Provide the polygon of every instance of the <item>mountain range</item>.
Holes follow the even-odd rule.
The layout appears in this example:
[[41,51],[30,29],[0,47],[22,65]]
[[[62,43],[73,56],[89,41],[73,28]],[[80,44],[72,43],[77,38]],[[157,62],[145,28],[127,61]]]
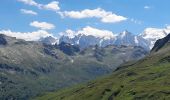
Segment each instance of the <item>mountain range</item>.
[[[127,30],[119,34],[113,34],[107,31],[101,32],[100,31],[96,29],[92,29],[91,27],[87,27],[84,31],[80,31],[76,32],[69,30],[64,33],[62,33],[62,35],[59,39],[59,43],[64,42],[69,43],[75,45],[80,45],[81,48],[85,48],[92,45],[96,45],[96,44],[102,47],[104,47],[108,45],[118,45],[135,46],[140,46],[144,48],[149,51],[151,50],[154,45],[155,41],[162,38],[166,36],[170,31],[170,29],[168,28],[163,29],[149,28],[145,29],[144,32],[138,35],[135,35],[130,32],[127,31]],[[92,31],[86,31],[88,30],[94,30]]]
[[170,98],[170,51],[169,53],[170,47],[170,34],[165,37],[161,39],[157,40],[154,46],[151,51],[151,53],[144,58],[136,62],[131,62],[124,64],[119,67],[110,75],[99,78],[93,81],[91,81],[85,84],[81,84],[70,88],[63,89],[59,91],[53,92],[48,93],[42,96],[35,98],[35,100],[169,100]]
[[[53,91],[61,89],[75,85],[79,83],[83,83],[97,78],[101,76],[109,74],[116,70],[121,69],[123,65],[129,62],[133,63],[139,60],[139,61],[146,56],[146,60],[149,52],[153,46],[151,53],[156,52],[167,45],[169,40],[169,35],[164,39],[156,41],[158,39],[167,35],[169,30],[167,29],[157,29],[149,28],[151,29],[146,29],[143,33],[136,36],[129,32],[125,31],[117,35],[112,34],[112,32],[104,31],[105,35],[104,33],[98,30],[94,30],[96,31],[91,33],[89,32],[87,33],[83,31],[76,32],[70,31],[72,30],[66,31],[70,34],[64,33],[59,39],[52,36],[48,36],[40,39],[37,41],[28,41],[15,37],[11,37],[0,33],[0,98],[2,100],[9,100],[7,99],[16,100],[26,100],[49,91]],[[155,46],[152,45],[155,43]]]
[[[105,75],[110,73],[114,70],[120,65],[129,61],[135,61],[144,57],[149,53],[141,47],[135,46],[123,46],[109,45],[105,47],[101,47],[97,45],[93,46],[89,46],[88,48],[81,49],[79,45],[73,45],[68,43],[62,42],[59,44],[49,45],[47,41],[31,41],[27,41],[20,39],[16,39],[15,37],[11,37],[1,34],[0,37],[0,100],[27,100],[33,97],[41,94],[48,91],[52,91],[75,85],[76,84],[86,82],[90,80],[95,79],[100,76]],[[50,37],[45,39],[51,41]]]
[[[76,31],[70,30],[69,29],[64,32],[60,32],[58,36],[56,37],[49,33],[45,31],[38,31],[37,35],[38,36],[34,38],[30,38],[30,34],[22,34],[17,32],[5,31],[0,31],[1,34],[4,34],[8,36],[15,37],[18,39],[23,39],[27,41],[39,41],[48,44],[53,45],[57,43],[58,44],[60,44],[62,42],[68,43],[74,45],[79,45],[81,49],[82,48],[85,48],[91,46],[93,46],[97,44],[98,46],[103,47],[110,45],[116,45],[121,46],[119,45],[132,46],[140,46],[147,50],[148,51],[150,51],[154,45],[154,44],[156,41],[157,40],[167,36],[168,33],[170,33],[170,29],[169,27],[163,28],[147,28],[141,33],[140,34],[136,33],[134,34],[126,30],[124,32],[118,33],[114,33],[110,31],[106,30],[100,30],[89,26],[85,26],[87,27],[80,29]],[[37,34],[33,32],[32,35],[33,35]]]

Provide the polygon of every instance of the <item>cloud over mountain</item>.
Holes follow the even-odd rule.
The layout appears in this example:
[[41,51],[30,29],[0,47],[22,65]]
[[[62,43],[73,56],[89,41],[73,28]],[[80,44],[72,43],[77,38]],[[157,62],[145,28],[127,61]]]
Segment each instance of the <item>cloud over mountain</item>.
[[23,39],[27,41],[37,41],[42,38],[43,38],[50,36],[54,36],[46,31],[42,30],[40,30],[32,32],[14,32],[10,30],[2,30],[1,29],[0,34],[4,34],[8,36],[15,37],[18,39]]
[[70,30],[66,30],[65,32],[60,33],[60,35],[64,35],[67,36],[72,37],[72,38],[77,35],[81,35],[94,36],[100,38],[109,38],[117,36],[115,35],[111,32],[111,31],[99,29],[88,26],[85,27],[77,31]]

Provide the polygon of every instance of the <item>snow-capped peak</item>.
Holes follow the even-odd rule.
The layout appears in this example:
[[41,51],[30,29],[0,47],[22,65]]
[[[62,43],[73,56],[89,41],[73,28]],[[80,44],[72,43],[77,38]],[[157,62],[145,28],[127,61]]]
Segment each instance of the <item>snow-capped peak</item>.
[[120,36],[122,38],[130,36],[132,36],[132,33],[131,33],[126,30],[124,31],[117,36]]
[[146,39],[149,39],[152,38],[150,39],[154,38],[159,39],[161,37],[162,38],[166,36],[167,34],[165,31],[165,29],[149,28],[145,29],[143,33],[139,35]]
[[169,32],[170,34],[170,27],[164,28],[165,29],[151,28],[146,28],[141,34],[137,35],[132,34],[132,33],[127,31],[127,30],[124,31],[119,34],[113,34],[113,32],[106,30],[102,30],[90,27],[91,26],[86,26],[88,27],[82,28],[83,29],[76,31],[68,30],[64,32],[63,32],[59,42],[64,42],[62,41],[73,44],[77,44],[81,46],[79,47],[87,47],[93,45],[105,46],[113,44],[114,45],[118,45],[135,46],[140,46],[148,50],[152,49],[152,48],[157,40],[162,38],[166,36]]
[[104,46],[109,45],[114,43],[112,42],[114,42],[117,35],[114,34],[110,31],[106,30],[102,30],[98,29],[88,26],[84,28],[81,28],[83,29],[76,31],[70,30],[64,31],[66,32],[61,33],[61,37],[59,42],[62,43],[60,42],[65,42],[73,44],[79,44],[81,48],[82,47],[86,47],[92,45],[96,45],[96,44],[100,46]]
[[147,28],[143,31],[144,32],[139,35],[140,36],[142,37],[149,42],[149,47],[151,50],[157,40],[162,38],[166,36],[167,36],[170,31],[170,29],[166,28],[165,29],[151,28]]
[[126,30],[124,31],[117,36],[115,43],[117,45],[135,45],[135,36],[131,33]]
[[101,30],[94,28],[93,28],[89,26],[86,27],[81,30],[77,32],[79,33],[77,34],[81,34],[89,36],[91,36],[89,35],[94,36],[100,38],[112,38],[116,36],[110,31],[106,30]]

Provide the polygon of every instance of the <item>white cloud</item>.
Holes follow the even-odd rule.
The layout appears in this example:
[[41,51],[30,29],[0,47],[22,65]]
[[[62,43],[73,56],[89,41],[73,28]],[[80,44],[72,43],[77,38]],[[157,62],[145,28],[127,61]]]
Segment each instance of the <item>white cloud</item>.
[[80,11],[69,11],[59,12],[59,14],[63,17],[68,17],[77,19],[88,18],[99,18],[102,22],[107,23],[115,23],[127,20],[127,18],[122,16],[117,15],[111,12],[108,12],[100,8],[96,8],[98,9],[92,9],[94,10],[88,9],[87,9]]
[[145,7],[144,5],[144,9],[150,9],[151,7],[146,5]]
[[34,21],[30,23],[30,27],[31,26],[42,29],[43,30],[50,30],[55,28],[55,26],[54,25],[50,23],[44,22],[42,22]]
[[41,5],[39,4],[33,0],[18,0],[19,2],[23,2],[23,3],[28,5],[35,6],[39,7]]
[[39,8],[39,9],[43,9],[48,10],[56,11],[60,10],[59,3],[58,1],[53,1],[47,4],[42,4],[38,3],[33,0],[18,0],[18,1],[31,6],[35,6]]
[[76,36],[82,34],[80,35],[93,36],[101,38],[111,38],[117,36],[111,32],[111,31],[99,29],[88,26],[86,26],[86,27],[81,29],[81,30],[76,31],[70,30],[70,29],[65,31],[65,32],[60,33],[61,37],[62,35],[69,36],[71,38],[75,37]]
[[44,5],[44,9],[55,11],[56,11],[60,10],[59,3],[58,1],[51,1],[53,2],[48,3],[50,4]]
[[127,19],[126,17],[125,19],[125,17],[114,14],[109,14],[111,15],[104,16],[101,20],[102,22],[107,23],[115,23],[123,21]]
[[20,12],[24,14],[37,15],[37,12],[30,10],[24,9],[19,10],[22,11]]
[[36,2],[33,0],[17,0],[19,1],[29,5],[38,7],[40,9],[50,10],[54,11],[59,14],[63,17],[68,17],[77,19],[88,18],[98,18],[102,21],[100,22],[107,23],[116,23],[121,22],[127,20],[127,18],[123,16],[117,15],[109,11],[105,11],[105,10],[100,8],[94,9],[90,10],[92,9],[87,9],[80,11],[68,11],[60,12],[59,9],[60,11],[59,2],[57,1],[53,1],[47,4],[40,4]]
[[32,32],[28,32],[24,33],[20,32],[13,32],[10,30],[1,30],[0,33],[8,36],[15,37],[18,39],[23,39],[27,41],[36,41],[42,38],[44,38],[48,36],[53,36],[53,35],[47,32],[48,31],[40,30]]

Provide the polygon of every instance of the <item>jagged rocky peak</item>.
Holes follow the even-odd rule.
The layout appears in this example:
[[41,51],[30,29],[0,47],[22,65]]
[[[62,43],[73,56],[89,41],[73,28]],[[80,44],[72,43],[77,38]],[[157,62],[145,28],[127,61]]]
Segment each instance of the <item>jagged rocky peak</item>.
[[5,35],[1,34],[0,35],[0,45],[6,45],[7,43],[6,38],[5,40]]
[[76,54],[76,52],[79,52],[80,50],[79,46],[77,45],[73,45],[69,43],[62,42],[58,45],[56,45],[57,47],[58,48],[66,54],[72,56]]
[[128,36],[132,36],[133,34],[127,30],[124,31],[119,34],[119,36],[123,37]]
[[57,43],[58,45],[58,40],[59,42],[58,38],[51,36],[47,36],[49,37],[41,38],[40,40],[42,43],[50,45],[53,45]]
[[11,44],[21,41],[25,41],[23,40],[18,39],[18,40],[14,37],[7,36],[3,34],[0,34],[0,45],[5,45],[9,44],[7,45]]
[[[89,46],[100,45],[98,46],[104,47],[108,45],[119,45],[136,46],[140,46],[144,48],[146,48],[146,50],[150,50],[148,48],[148,44],[142,37],[138,36],[136,36],[130,32],[126,30],[125,31],[119,34],[116,34],[110,33],[106,31],[106,33],[103,33],[99,31],[99,33],[85,33],[86,31],[84,33],[82,32],[76,33],[71,31],[67,32],[72,34],[71,35],[67,35],[67,34],[62,36],[59,41],[59,43],[64,42],[76,45],[80,45],[81,48],[85,48]],[[74,33],[74,37],[73,35]]]
[[136,45],[135,42],[135,36],[131,33],[126,30],[124,31],[117,36],[115,43],[117,45],[128,45],[126,46],[130,45],[135,46]]
[[161,39],[157,40],[154,46],[151,51],[153,52],[157,52],[158,51],[162,48],[167,44],[170,42],[170,34],[167,35],[167,36]]

